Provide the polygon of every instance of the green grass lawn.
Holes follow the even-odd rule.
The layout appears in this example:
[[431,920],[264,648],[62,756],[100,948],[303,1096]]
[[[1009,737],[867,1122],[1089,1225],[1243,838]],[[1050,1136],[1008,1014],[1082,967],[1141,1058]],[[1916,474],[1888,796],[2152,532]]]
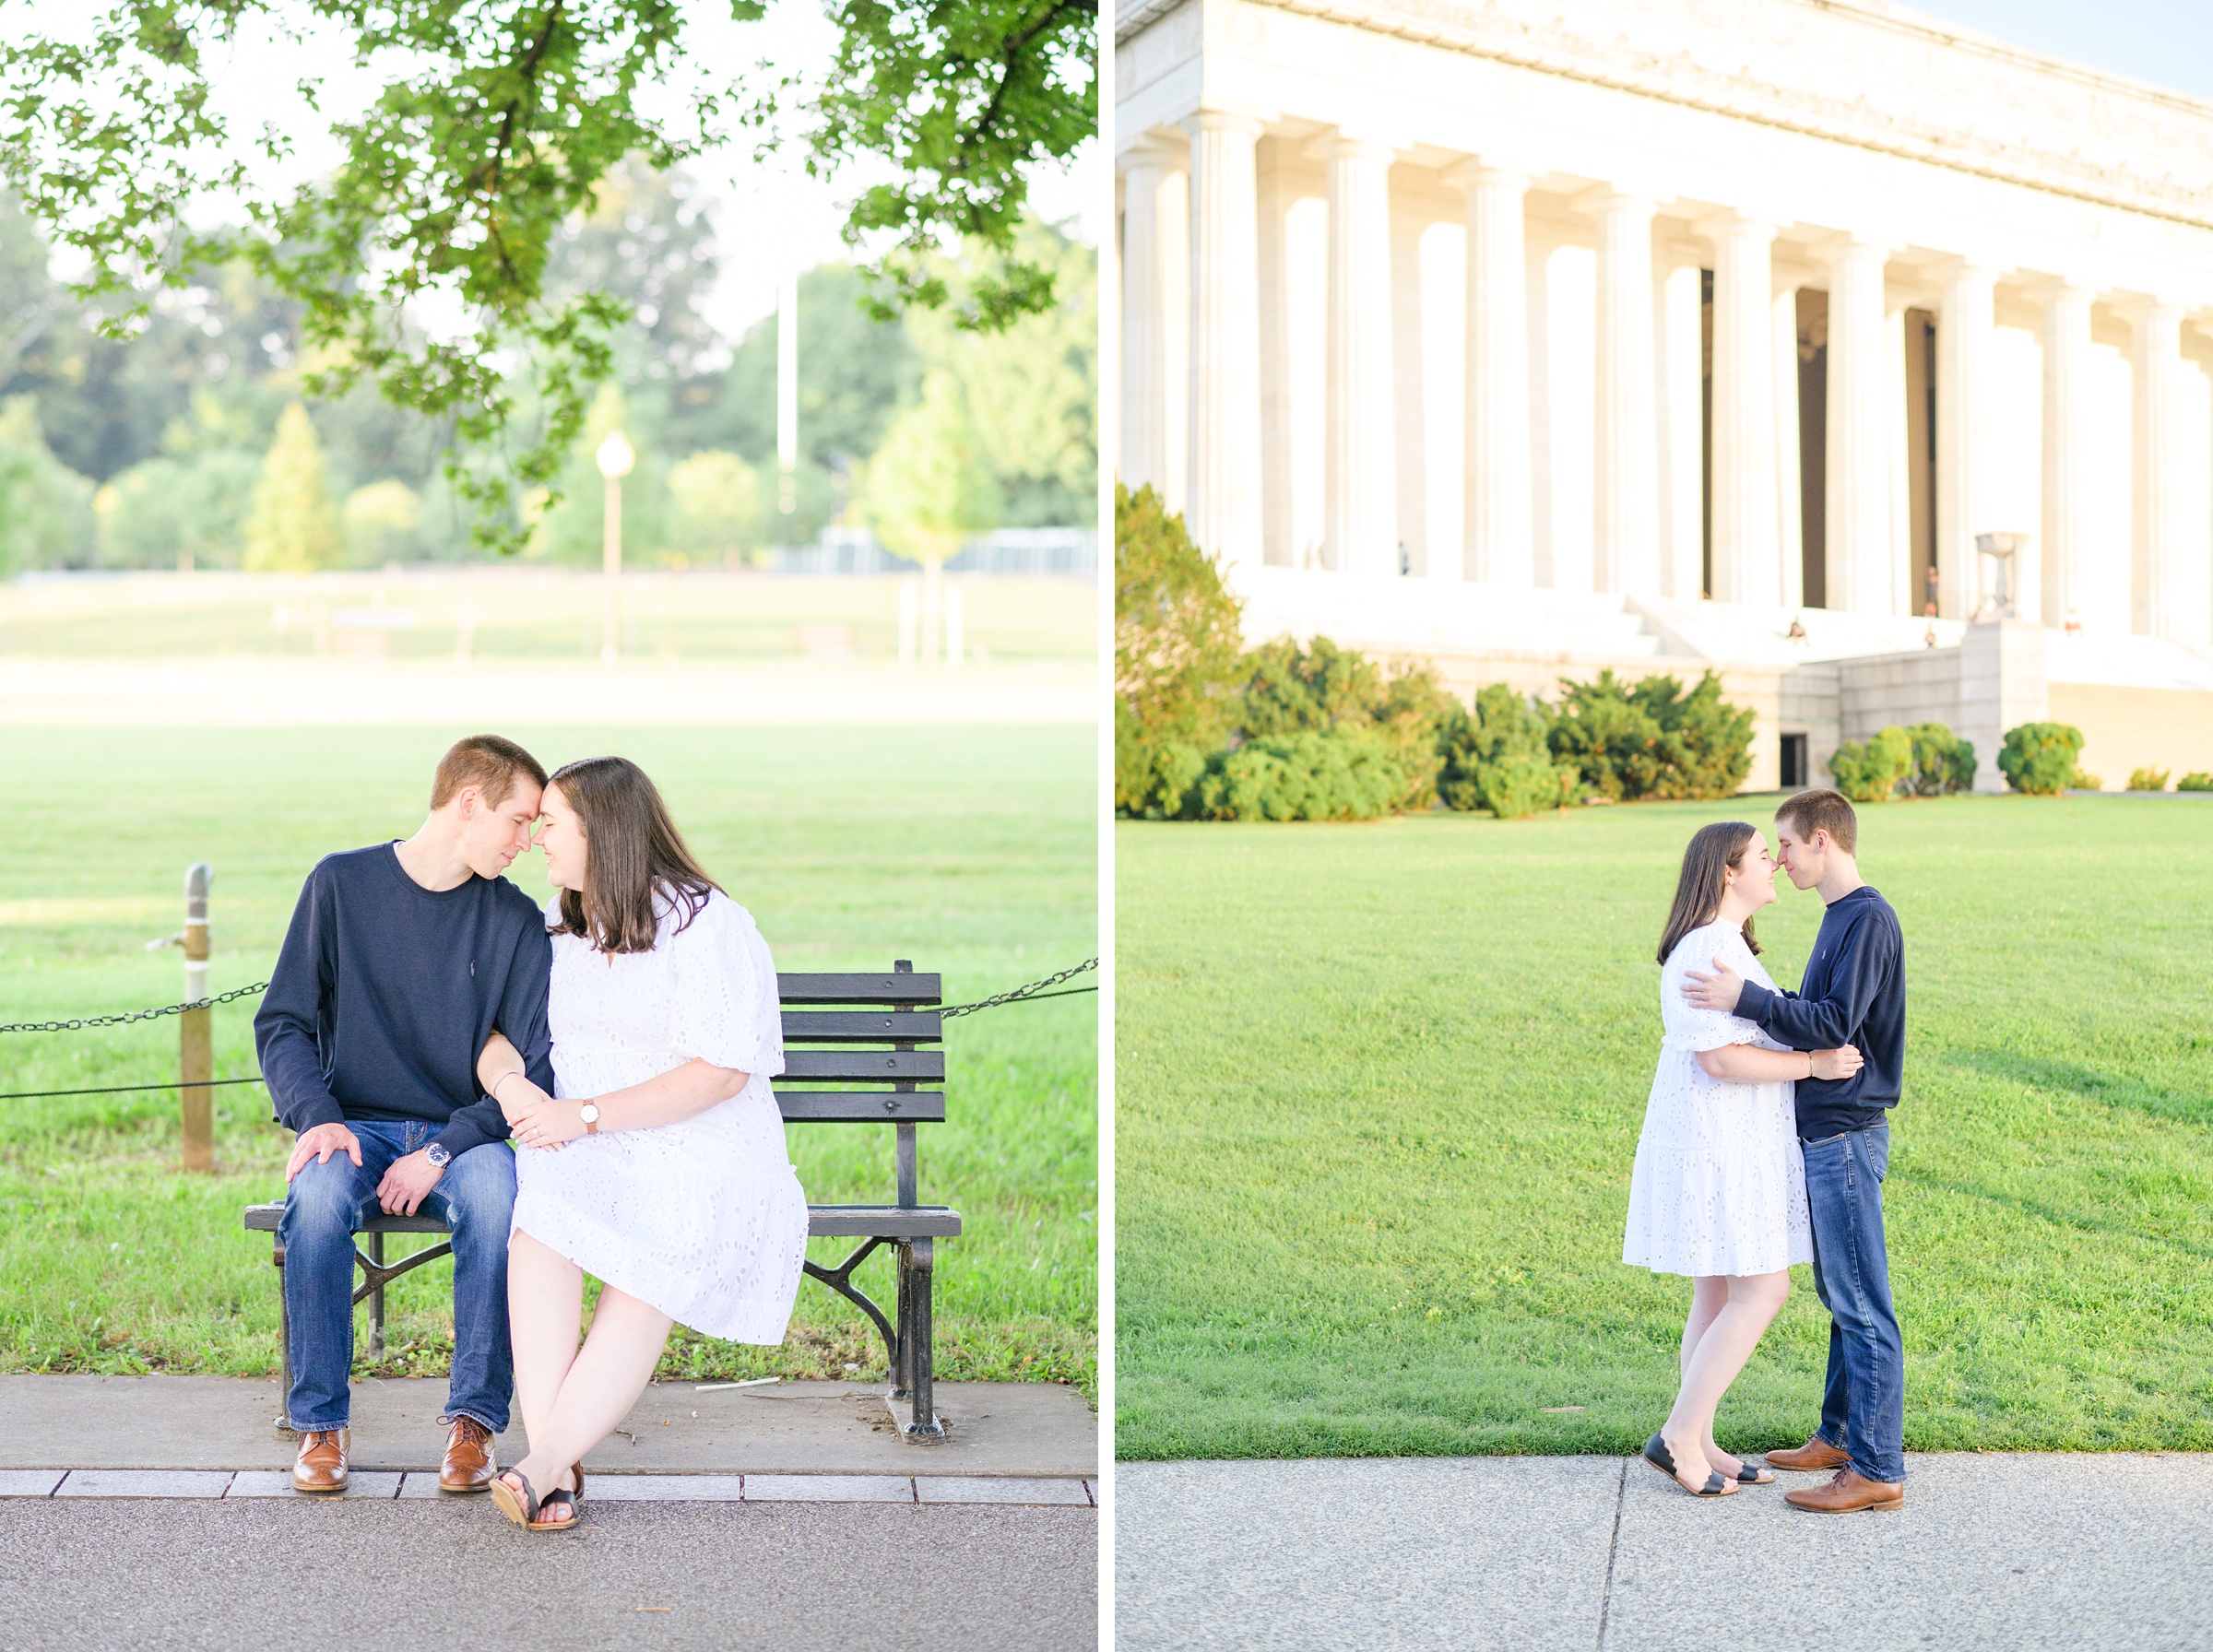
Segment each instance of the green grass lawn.
[[[755,914],[782,970],[886,969],[896,956],[943,973],[949,1001],[972,1000],[1091,956],[1096,950],[1095,736],[1089,728],[523,731],[546,764],[612,749],[653,773],[705,865]],[[304,874],[322,854],[412,832],[423,814],[431,770],[450,737],[425,730],[0,732],[7,804],[0,883],[0,1022],[163,1005],[182,996],[181,953],[143,945],[181,926],[183,867],[196,858],[215,867],[213,988],[265,979]],[[241,1206],[278,1196],[290,1134],[273,1127],[259,1086],[217,1090],[219,1174],[194,1176],[176,1169],[176,1093],[0,1103],[0,1370],[274,1372],[277,1307],[267,1237],[239,1231]],[[948,1023],[948,1123],[921,1131],[922,1195],[962,1210],[967,1232],[939,1253],[937,1337],[942,1377],[1068,1380],[1096,1390],[1096,997],[1077,997],[996,1009]],[[177,1021],[89,1032],[0,1036],[0,1092],[154,1081],[176,1076]],[[671,1346],[664,1375],[881,1373],[882,1345],[849,1304],[806,1281],[787,1346],[771,1351],[684,1337]],[[805,1126],[788,1131],[804,1187],[820,1203],[882,1199],[893,1188],[893,1133],[888,1127]],[[452,1346],[448,1265],[436,1263],[392,1288],[385,1375],[443,1373]],[[213,1011],[218,1077],[254,1072],[250,999]],[[860,1276],[889,1304],[890,1263],[872,1258]],[[543,861],[518,861],[515,880],[542,898]],[[810,1254],[829,1260],[842,1245],[819,1240]]]
[[[1633,1451],[1670,1404],[1687,1282],[1620,1264],[1628,1178],[1660,1037],[1655,948],[1685,841],[1698,823],[1735,814],[1767,823],[1773,798],[1583,810],[1519,824],[1444,814],[1358,826],[1121,824],[1118,832],[1118,1447],[1122,1457]],[[1901,913],[1910,986],[1910,1056],[1886,1193],[1892,1275],[1906,1340],[1909,1449],[2213,1449],[2213,808],[2180,801],[2002,798],[1923,802],[1863,811],[1862,869]],[[1802,1440],[1817,1421],[1828,1323],[1802,1267],[1789,1304],[1722,1409],[1720,1437],[1741,1451]],[[1821,908],[1786,885],[1758,924],[1778,982],[1795,986]]]

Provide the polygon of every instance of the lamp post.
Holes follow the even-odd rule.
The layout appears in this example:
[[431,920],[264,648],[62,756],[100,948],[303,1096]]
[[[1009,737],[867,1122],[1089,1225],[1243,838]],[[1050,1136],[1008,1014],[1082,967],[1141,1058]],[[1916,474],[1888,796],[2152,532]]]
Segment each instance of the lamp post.
[[635,452],[619,430],[609,434],[597,450],[596,461],[606,483],[603,547],[603,620],[602,663],[611,665],[619,659],[620,632],[621,516],[621,481],[634,466]]

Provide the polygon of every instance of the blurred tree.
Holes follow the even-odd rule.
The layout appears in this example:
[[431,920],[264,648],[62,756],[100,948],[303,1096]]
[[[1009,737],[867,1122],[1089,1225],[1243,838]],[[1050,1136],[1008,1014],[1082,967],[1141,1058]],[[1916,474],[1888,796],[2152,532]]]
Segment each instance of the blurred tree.
[[213,447],[146,460],[124,471],[100,489],[93,503],[98,519],[101,563],[110,567],[237,568],[243,561],[245,522],[262,466],[255,455],[231,448]]
[[305,406],[294,401],[279,418],[275,441],[265,460],[254,489],[245,530],[244,568],[261,572],[302,572],[337,566],[342,549],[337,515],[328,487],[324,454]]
[[358,565],[372,566],[409,559],[421,516],[418,494],[403,482],[387,478],[352,490],[347,498],[343,516],[348,560]]
[[1001,502],[960,384],[950,372],[935,372],[925,377],[921,400],[898,416],[862,476],[861,512],[885,546],[934,568],[954,555],[969,539],[998,525]]
[[670,502],[669,548],[694,564],[725,561],[760,544],[757,521],[762,497],[755,472],[736,455],[716,450],[691,454],[669,470],[667,486]]
[[698,307],[716,284],[719,269],[714,228],[698,198],[696,183],[680,168],[657,171],[645,156],[633,154],[600,179],[588,207],[563,223],[549,251],[546,288],[558,296],[604,291],[629,305],[630,316],[622,330],[635,333],[642,348],[629,353],[618,349],[617,368],[653,377],[690,378],[722,348],[723,341]]
[[[945,312],[916,311],[905,323],[924,365],[956,376],[977,428],[982,453],[1006,502],[1003,519],[1009,525],[1093,526],[1097,519],[1098,442],[1096,426],[1098,307],[1095,252],[1052,228],[1028,218],[1018,231],[1016,245],[1024,259],[1053,273],[1057,303],[1049,310],[1012,322],[1003,332],[988,335],[961,329]],[[983,249],[971,248],[959,266],[945,266],[948,288],[957,295],[970,289]]]
[[0,577],[26,568],[84,566],[95,552],[90,483],[57,459],[46,443],[33,398],[16,395],[0,403]]

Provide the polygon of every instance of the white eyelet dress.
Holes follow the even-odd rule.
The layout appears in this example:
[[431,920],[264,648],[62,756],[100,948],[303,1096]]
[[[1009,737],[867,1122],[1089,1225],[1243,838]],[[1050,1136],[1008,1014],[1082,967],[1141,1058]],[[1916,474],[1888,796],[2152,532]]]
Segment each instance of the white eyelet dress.
[[[656,899],[662,917],[652,951],[605,956],[576,935],[553,935],[549,1014],[557,1098],[591,1098],[641,1083],[697,1058],[751,1075],[740,1095],[678,1124],[586,1135],[553,1151],[517,1147],[517,1193],[512,1223],[598,1278],[707,1336],[770,1346],[782,1342],[801,1273],[808,1224],[807,1204],[789,1156],[770,1079],[785,1070],[775,973],[768,948],[748,911],[716,891],[680,930],[681,906]],[[557,904],[548,903],[549,923],[559,922]]]
[[1664,1035],[1632,1173],[1623,1261],[1658,1272],[1697,1276],[1742,1276],[1776,1272],[1814,1258],[1792,1081],[1734,1082],[1711,1078],[1695,1062],[1695,1053],[1737,1044],[1784,1049],[1746,1019],[1692,1008],[1683,997],[1686,972],[1725,961],[1742,976],[1771,989],[1773,985],[1734,924],[1720,921],[1683,937],[1662,969],[1662,1005]]

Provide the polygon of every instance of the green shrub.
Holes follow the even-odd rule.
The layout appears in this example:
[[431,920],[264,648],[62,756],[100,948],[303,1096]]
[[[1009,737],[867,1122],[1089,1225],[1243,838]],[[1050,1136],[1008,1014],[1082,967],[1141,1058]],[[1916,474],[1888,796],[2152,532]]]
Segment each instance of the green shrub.
[[1297,733],[1349,728],[1373,733],[1403,777],[1402,789],[1392,807],[1402,810],[1426,808],[1434,799],[1440,763],[1439,734],[1462,710],[1455,699],[1440,687],[1426,667],[1405,668],[1388,678],[1374,661],[1318,636],[1304,647],[1287,637],[1253,649],[1241,662],[1243,679],[1233,714],[1246,743],[1285,738]]
[[2020,725],[2006,733],[1996,763],[2012,789],[2028,795],[2056,796],[2075,782],[2078,773],[2077,761],[2085,741],[2080,730],[2069,726],[2047,721]]
[[2176,785],[2177,792],[2213,792],[2213,773],[2200,772],[2191,772],[2184,774]]
[[1553,716],[1541,701],[1518,694],[1502,683],[1480,689],[1472,710],[1458,707],[1438,736],[1443,764],[1437,788],[1449,808],[1463,810],[1486,809],[1501,819],[1519,819],[1573,801],[1580,790],[1577,769],[1553,761],[1548,743]]
[[2164,792],[2167,788],[2172,772],[2162,769],[2140,767],[2131,772],[2126,789],[2130,791]]
[[1204,820],[1369,820],[1399,809],[1410,779],[1387,733],[1372,726],[1346,722],[1325,729],[1308,729],[1255,739],[1210,758],[1192,793],[1196,816]]
[[1118,486],[1116,566],[1116,807],[1118,811],[1157,819],[1182,814],[1209,753],[1221,748],[1230,734],[1240,646],[1238,602],[1224,586],[1214,561],[1191,543],[1179,517],[1170,514],[1149,486],[1133,495]]
[[1917,724],[1905,730],[1911,746],[1911,767],[1905,783],[1907,790],[1916,796],[1937,796],[1972,790],[1977,763],[1973,745],[1940,722]]
[[1720,678],[1710,669],[1687,694],[1677,678],[1655,674],[1627,688],[1608,669],[1588,683],[1563,682],[1563,704],[1548,740],[1555,759],[1574,767],[1584,785],[1612,799],[1715,799],[1732,795],[1749,772],[1754,714],[1722,700]]
[[1828,762],[1838,790],[1853,802],[1867,803],[1894,800],[1915,772],[1911,738],[1904,728],[1895,726],[1884,727],[1864,743],[1840,743]]
[[2070,789],[2090,791],[2103,790],[2103,783],[2101,778],[2078,766],[2074,769],[2069,783]]

